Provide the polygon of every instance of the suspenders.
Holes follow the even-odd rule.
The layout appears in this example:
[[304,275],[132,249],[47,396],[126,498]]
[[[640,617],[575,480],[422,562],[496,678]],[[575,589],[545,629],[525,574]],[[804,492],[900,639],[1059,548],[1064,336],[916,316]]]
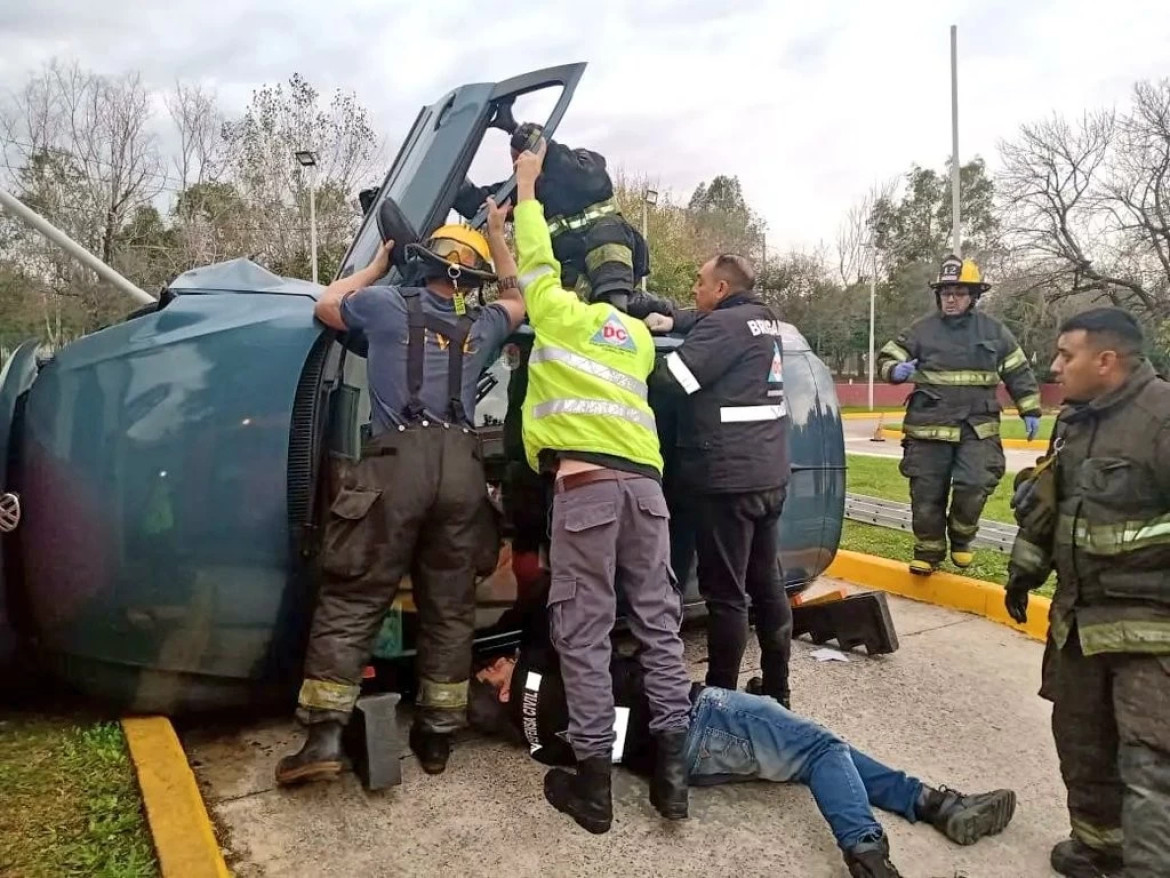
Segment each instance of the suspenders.
[[462,365],[464,345],[474,321],[466,314],[458,316],[453,323],[438,316],[425,313],[421,304],[420,290],[415,287],[401,290],[408,312],[408,334],[407,379],[410,396],[402,414],[409,423],[415,423],[423,418],[424,408],[420,395],[424,378],[425,342],[425,330],[429,329],[436,334],[441,334],[449,340],[448,355],[448,418],[457,423],[463,423],[467,418],[462,402]]

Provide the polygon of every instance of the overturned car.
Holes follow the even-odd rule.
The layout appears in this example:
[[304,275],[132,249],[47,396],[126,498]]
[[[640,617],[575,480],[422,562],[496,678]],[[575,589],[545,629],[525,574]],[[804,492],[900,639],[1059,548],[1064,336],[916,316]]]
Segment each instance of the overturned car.
[[[0,650],[18,638],[63,680],[126,709],[170,714],[295,698],[315,593],[317,536],[340,470],[357,457],[370,419],[363,345],[326,329],[312,317],[320,286],[275,276],[252,262],[240,260],[189,271],[172,282],[156,303],[41,360],[33,341],[14,351],[0,378]],[[368,263],[379,244],[378,207],[391,199],[414,228],[424,233],[444,222],[484,134],[519,95],[557,86],[563,91],[544,127],[550,134],[563,116],[585,64],[538,71],[506,82],[462,86],[422,109],[381,187],[366,197],[366,216],[341,268],[344,274]],[[781,560],[790,592],[802,590],[830,564],[839,544],[844,506],[844,445],[832,378],[796,329],[786,326],[783,356],[794,468],[782,522]],[[489,481],[499,485],[505,465],[503,435],[510,381],[517,380],[515,348],[508,349],[482,376],[476,422],[482,433]],[[510,636],[498,623],[515,598],[506,519],[500,529],[499,566],[479,582],[477,622],[481,646]],[[415,617],[406,581],[376,643],[376,656],[388,660],[409,658]],[[693,576],[682,570],[688,605],[702,610]],[[508,344],[530,345],[531,331],[522,326]],[[681,339],[657,338],[660,354],[675,348]]]

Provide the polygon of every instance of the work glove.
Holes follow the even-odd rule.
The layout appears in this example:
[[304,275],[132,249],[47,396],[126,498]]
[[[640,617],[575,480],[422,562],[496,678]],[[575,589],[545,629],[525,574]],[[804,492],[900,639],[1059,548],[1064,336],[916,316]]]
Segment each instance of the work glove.
[[1005,607],[1010,617],[1019,624],[1025,624],[1027,620],[1027,612],[1030,590],[1025,582],[1021,582],[1013,577],[1009,581],[1005,589]]
[[1031,441],[1037,437],[1040,427],[1040,418],[1036,416],[1024,416],[1023,420],[1025,424],[1027,440]]
[[649,330],[653,333],[668,333],[673,329],[674,323],[674,319],[667,315],[656,313],[651,313],[644,318],[644,322]]
[[891,379],[893,383],[903,383],[917,370],[917,359],[912,360],[895,365],[891,372]]

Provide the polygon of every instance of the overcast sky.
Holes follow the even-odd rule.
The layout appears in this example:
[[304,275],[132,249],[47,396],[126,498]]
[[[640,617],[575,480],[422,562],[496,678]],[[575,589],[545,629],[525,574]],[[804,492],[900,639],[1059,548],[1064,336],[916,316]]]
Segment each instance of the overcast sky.
[[741,0],[720,16],[711,0],[608,0],[532,2],[442,0],[424,12],[424,4],[399,0],[203,0],[193,3],[152,0],[0,0],[0,86],[10,88],[50,57],[72,58],[99,72],[141,71],[150,86],[165,90],[176,77],[215,86],[226,110],[241,110],[254,88],[300,72],[326,95],[335,87],[353,89],[370,110],[393,155],[418,109],[461,83],[502,79],[525,71],[572,61],[590,62],[559,136],[568,144],[595,147],[625,171],[648,174],[680,198],[717,173],[738,174],[751,205],[767,218],[770,248],[806,247],[833,239],[840,217],[872,183],[903,172],[914,162],[940,169],[950,152],[949,24],[959,25],[960,149],[964,161],[978,153],[995,165],[998,139],[1012,136],[1020,124],[1048,114],[1123,103],[1136,79],[1170,75],[1170,17],[1156,0],[1020,0],[863,2],[859,0]]

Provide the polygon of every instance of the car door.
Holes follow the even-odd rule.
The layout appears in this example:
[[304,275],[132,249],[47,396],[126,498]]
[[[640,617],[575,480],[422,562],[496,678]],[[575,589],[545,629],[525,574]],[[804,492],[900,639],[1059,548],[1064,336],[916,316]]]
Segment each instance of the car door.
[[[379,191],[366,212],[360,228],[339,268],[341,278],[370,263],[380,243],[377,221],[378,209],[385,198],[393,198],[414,228],[424,237],[441,223],[448,214],[484,136],[501,107],[509,106],[517,97],[550,88],[562,87],[562,94],[544,125],[546,136],[552,136],[565,113],[586,66],[583,62],[538,70],[497,83],[482,83],[460,86],[430,106],[422,107]],[[500,199],[510,194],[515,180],[509,179],[497,194]],[[482,212],[471,222],[474,227],[482,226],[486,218]]]

